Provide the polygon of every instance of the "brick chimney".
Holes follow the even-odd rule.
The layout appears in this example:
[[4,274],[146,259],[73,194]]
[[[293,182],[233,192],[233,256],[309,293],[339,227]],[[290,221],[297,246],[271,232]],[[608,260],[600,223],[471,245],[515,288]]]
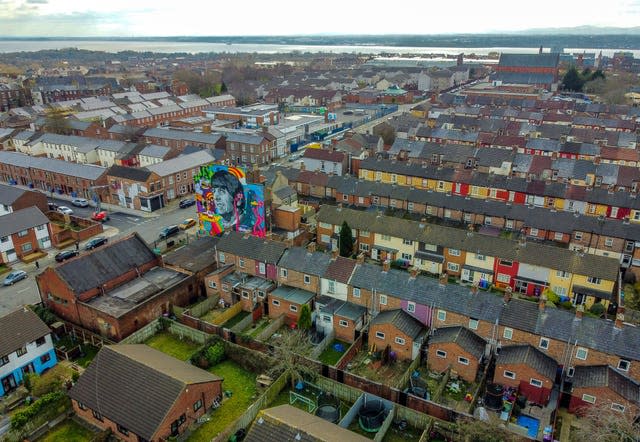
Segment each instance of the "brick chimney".
[[622,329],[624,320],[624,312],[625,308],[619,306],[617,309],[614,325],[615,329]]
[[409,269],[410,277],[411,279],[415,279],[417,276],[419,272],[419,269],[416,267],[414,266]]
[[302,171],[306,170],[306,167],[304,161],[301,161],[300,164],[300,170]]
[[390,268],[390,261],[391,260],[387,259],[383,262],[382,266],[383,268],[383,272],[388,272]]
[[546,302],[547,300],[545,295],[541,295],[538,304],[539,310],[542,314],[545,310],[546,306]]
[[361,253],[357,255],[356,262],[359,264],[363,264],[364,262],[365,257],[364,253]]
[[439,283],[442,285],[446,285],[448,282],[448,275],[445,271],[445,273],[442,273],[439,278]]
[[309,252],[315,252],[316,250],[316,243],[314,242],[310,242],[307,246],[308,253]]
[[472,295],[476,295],[478,292],[479,288],[477,283],[475,283],[471,286],[471,290],[470,291]]
[[337,259],[338,255],[338,251],[339,250],[336,249],[332,250],[331,254],[332,256],[332,260],[333,260]]
[[509,286],[507,286],[504,293],[503,300],[505,305],[509,303],[512,297],[512,288]]
[[576,308],[575,316],[575,320],[580,320],[583,318],[584,310],[584,305],[578,305]]

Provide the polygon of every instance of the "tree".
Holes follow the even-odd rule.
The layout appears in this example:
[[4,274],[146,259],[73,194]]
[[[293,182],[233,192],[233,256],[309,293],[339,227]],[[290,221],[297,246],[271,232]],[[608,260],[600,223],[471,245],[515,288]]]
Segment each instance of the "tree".
[[602,401],[602,402],[591,405],[582,409],[579,425],[571,432],[575,431],[575,436],[571,439],[576,441],[583,440],[590,440],[602,442],[638,442],[640,439],[640,421],[637,416],[632,410],[628,408],[623,412],[617,411],[611,408],[612,403],[608,401]]
[[296,381],[313,379],[317,374],[313,367],[305,363],[305,360],[299,356],[309,344],[309,338],[306,332],[298,329],[293,330],[288,330],[282,334],[279,345],[271,347],[269,353],[273,361],[268,373],[271,377],[275,378],[286,372],[290,373],[291,377],[291,387],[295,388]]
[[71,127],[68,119],[66,118],[65,111],[61,109],[51,109],[46,112],[45,123],[44,127],[46,131],[57,134],[65,135],[69,135],[71,132]]
[[394,143],[396,136],[396,132],[394,128],[390,124],[386,123],[381,123],[380,125],[376,126],[373,130],[374,135],[378,135],[378,136],[382,137],[383,141],[385,145],[391,145]]
[[351,256],[353,251],[354,241],[351,229],[345,220],[344,220],[339,233],[339,250],[340,256],[347,257]]
[[311,328],[312,322],[311,316],[311,312],[310,308],[308,304],[303,304],[301,310],[300,315],[298,321],[298,327],[303,330],[308,330]]
[[582,90],[585,81],[580,75],[575,67],[576,66],[572,66],[566,73],[563,78],[562,82],[564,90],[574,91],[578,92]]
[[453,437],[455,441],[464,442],[515,442],[520,440],[519,436],[504,427],[502,422],[496,417],[489,416],[491,420],[487,421],[466,418],[462,418],[456,421],[455,430],[457,437]]

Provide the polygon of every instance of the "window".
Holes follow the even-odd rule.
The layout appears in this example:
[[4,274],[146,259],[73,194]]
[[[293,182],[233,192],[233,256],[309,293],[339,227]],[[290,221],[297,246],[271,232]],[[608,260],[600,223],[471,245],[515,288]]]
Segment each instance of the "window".
[[328,283],[328,292],[331,293],[335,293],[335,281],[331,280],[329,280]]
[[360,236],[363,237],[369,238],[368,237],[370,236],[370,232],[365,230],[360,230]]
[[449,255],[454,256],[460,256],[460,250],[456,249],[451,249],[451,247],[448,251]]
[[486,218],[485,216],[484,224],[488,226],[491,226],[492,222],[492,218],[487,216]]
[[458,357],[458,363],[462,364],[463,365],[469,365],[469,360],[466,358],[462,357]]
[[249,293],[246,291],[242,291],[242,298],[247,299],[249,298]]
[[272,302],[273,305],[276,306],[280,306],[280,301],[276,299],[273,299]]
[[229,286],[227,284],[223,284],[222,289],[225,292],[229,292]]
[[505,328],[503,332],[503,337],[506,339],[512,339],[513,335],[513,330],[509,328]]
[[22,347],[17,350],[16,351],[17,356],[19,357],[27,353],[27,351],[26,347]]
[[265,274],[266,272],[266,267],[264,263],[260,262],[259,265],[259,273],[261,274]]
[[381,339],[385,339],[385,334],[382,332],[377,331],[375,334],[376,338]]
[[323,315],[322,318],[323,318],[323,322],[330,323],[331,323],[332,318],[330,317],[332,316],[327,315]]
[[283,268],[281,268],[280,271],[280,276],[284,278],[287,278],[288,274],[288,273],[287,269]]
[[529,236],[538,236],[539,231],[538,230],[537,228],[530,228],[529,234],[531,235]]
[[469,321],[469,329],[473,330],[477,330],[479,322],[477,319],[470,318]]
[[0,358],[0,366],[3,366],[9,363],[9,357],[7,356],[3,356],[5,357]]
[[386,241],[390,241],[391,239],[390,235],[381,234],[381,240]]
[[44,344],[45,344],[46,340],[45,337],[39,337],[35,342],[36,346],[40,346]]
[[441,350],[437,350],[436,352],[436,356],[441,358],[445,358],[447,357],[447,353],[445,351]]
[[402,259],[407,261],[411,261],[412,257],[412,255],[407,253],[402,252],[401,257]]
[[295,305],[290,305],[290,311],[295,312],[297,312],[298,311],[298,307]]
[[36,227],[36,230],[41,231],[46,229],[46,225],[42,224],[44,225],[40,225]]
[[413,302],[408,302],[407,307],[407,312],[412,313],[416,312],[415,311],[415,303]]
[[117,424],[117,428],[118,432],[126,436],[129,434],[129,431],[124,427],[119,424]]
[[540,338],[539,347],[543,349],[548,349],[549,345],[549,339],[547,338],[542,337]]
[[593,404],[595,404],[596,400],[596,397],[588,394],[583,394],[582,396],[582,400],[585,402]]
[[221,263],[225,263],[225,254],[223,252],[219,252],[219,260]]
[[343,327],[347,327],[349,326],[348,321],[344,320],[340,320],[339,323],[339,325]]
[[86,410],[88,408],[81,402],[77,402],[78,408],[82,410]]
[[347,194],[343,194],[343,201],[348,201],[349,197]]
[[508,284],[510,281],[510,275],[501,273],[498,273],[496,278],[498,282],[504,283]]
[[[9,239],[8,236],[4,236],[0,238],[0,242],[5,243],[6,241],[7,243]],[[640,210],[638,213],[640,214]]]
[[382,305],[387,305],[387,296],[381,294],[379,298],[379,303]]
[[574,235],[574,239],[577,240],[582,240],[583,236],[583,233],[581,232],[575,232]]
[[531,378],[530,381],[530,385],[537,387],[541,387],[543,386],[543,382],[537,379],[533,378]]
[[310,284],[311,280],[309,275],[304,275],[304,284]]
[[588,355],[588,350],[584,348],[580,347],[576,349],[576,358],[582,360],[586,360]]
[[40,357],[40,361],[43,365],[51,360],[51,356],[50,353],[46,353]]
[[21,247],[22,251],[27,252],[32,250],[32,244],[30,242],[23,244]]
[[476,259],[480,261],[484,261],[486,260],[486,256],[485,255],[477,254],[476,255]]
[[185,422],[186,422],[186,416],[187,415],[183,414],[171,424],[171,434],[173,435],[177,435],[179,427]]
[[353,290],[353,296],[359,298],[360,296],[360,288],[354,287]]
[[606,238],[605,241],[605,246],[610,247],[614,246],[613,245],[613,239],[611,238]]
[[575,369],[574,367],[569,367],[567,370],[567,377],[573,377]]
[[563,233],[561,232],[555,232],[554,235],[554,239],[557,241],[562,241],[563,239]]
[[412,245],[413,243],[413,241],[408,239],[403,239],[403,244],[406,245]]
[[214,281],[209,281],[208,284],[209,287],[213,289],[216,289],[217,287],[217,283]]
[[364,243],[360,243],[359,246],[360,251],[367,252],[369,251],[369,244]]
[[514,372],[509,371],[505,370],[503,373],[503,376],[506,378],[512,379],[516,379],[516,376]]
[[454,272],[458,272],[460,267],[459,264],[450,262],[448,262],[447,265],[447,269],[450,271]]
[[94,410],[92,410],[92,414],[95,419],[102,422],[103,420],[103,419],[102,415],[98,412]]
[[244,259],[240,258],[238,261],[238,264],[240,268],[244,268],[245,267],[245,263]]
[[626,360],[621,359],[618,364],[617,368],[620,370],[624,371],[628,371],[630,366],[630,362]]
[[499,263],[500,263],[501,266],[510,267],[512,267],[513,263],[512,261],[508,260],[503,260],[501,259]]
[[446,311],[442,310],[438,310],[437,313],[437,319],[440,321],[445,321],[446,319]]
[[265,297],[265,292],[261,290],[260,290],[256,293],[258,293],[258,297],[262,299],[263,298]]
[[559,270],[558,271],[557,269],[556,274],[557,277],[565,279],[569,277],[569,276],[568,272]]
[[396,337],[395,339],[395,343],[399,345],[405,345],[406,340],[400,337]]
[[24,237],[28,235],[28,230],[23,230],[18,233],[19,238],[20,237]]
[[587,279],[587,283],[588,282],[595,285],[599,285],[601,283],[601,279],[600,278],[592,277],[588,277]]
[[611,405],[611,409],[615,411],[622,412],[626,411],[625,410],[625,406],[622,405],[617,403],[612,403]]

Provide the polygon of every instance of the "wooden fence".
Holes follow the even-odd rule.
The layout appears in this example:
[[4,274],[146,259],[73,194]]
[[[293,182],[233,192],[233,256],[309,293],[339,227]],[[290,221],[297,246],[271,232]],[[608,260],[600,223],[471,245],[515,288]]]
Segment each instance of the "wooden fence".
[[143,343],[151,337],[156,334],[162,329],[162,326],[159,318],[154,320],[145,326],[130,335],[124,339],[119,343],[124,344],[136,344]]
[[336,368],[342,370],[346,368],[348,364],[362,347],[363,343],[363,339],[362,335],[360,335],[340,359],[336,364]]
[[228,321],[228,320],[232,318],[242,311],[242,303],[239,302],[229,307],[222,313],[213,320],[211,322],[212,324],[217,325],[221,325]]
[[270,324],[261,332],[257,335],[256,340],[260,341],[264,341],[270,337],[274,333],[281,328],[285,321],[285,316],[286,315],[282,314]]
[[420,364],[420,357],[416,357],[411,363],[403,375],[397,380],[395,387],[401,389],[405,388],[409,382],[409,380],[414,372]]
[[317,361],[319,357],[324,351],[333,341],[335,337],[335,333],[332,329],[331,332],[325,336],[323,340],[319,344],[315,346],[309,357]]
[[231,328],[231,331],[237,334],[241,333],[242,331],[246,329],[254,322],[254,318],[252,314],[250,314],[240,321],[235,325]]

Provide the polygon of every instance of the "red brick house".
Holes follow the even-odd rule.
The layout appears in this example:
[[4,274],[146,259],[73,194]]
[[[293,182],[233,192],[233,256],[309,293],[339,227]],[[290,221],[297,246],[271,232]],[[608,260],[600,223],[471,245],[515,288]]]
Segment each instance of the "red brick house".
[[531,402],[545,406],[549,401],[556,376],[558,365],[556,361],[531,345],[513,345],[502,347],[496,358],[496,365],[493,382],[499,384],[517,388]]
[[475,333],[462,326],[448,327],[439,328],[429,337],[428,350],[428,363],[430,370],[442,373],[449,368],[458,373],[459,377],[467,382],[471,383],[476,380],[479,366],[484,354],[487,342]]
[[155,254],[138,234],[134,234],[57,265],[49,267],[36,277],[42,302],[60,318],[117,342],[170,310],[172,305],[184,306],[194,302],[197,297],[196,277],[187,274],[162,267],[161,257]]
[[387,310],[380,313],[371,321],[369,331],[369,346],[375,345],[376,349],[383,350],[388,346],[392,352],[394,352],[399,360],[412,360],[419,356],[420,349],[425,338],[426,332],[425,326],[419,321],[403,310],[399,309],[395,310]]
[[49,210],[46,195],[40,192],[33,191],[3,184],[0,184],[0,215],[1,215],[34,206],[38,207],[44,214]]
[[322,329],[326,336],[332,331],[335,333],[335,338],[346,342],[353,343],[360,334],[366,319],[367,311],[366,307],[341,300],[328,296],[323,295],[316,298],[315,303],[316,307],[314,315],[316,329]]
[[269,303],[268,314],[271,319],[278,318],[281,314],[285,314],[285,320],[287,324],[297,323],[303,305],[308,305],[312,311],[314,309],[312,304],[315,294],[306,290],[285,286],[280,286],[268,295]]
[[150,442],[163,441],[182,434],[222,398],[222,378],[174,358],[143,344],[104,346],[96,356],[93,362],[81,376],[69,393],[75,413],[88,423],[104,430],[108,429],[120,440],[128,442],[146,441]]
[[572,389],[569,407],[569,412],[580,412],[580,408],[596,404],[609,403],[612,409],[622,412],[629,412],[635,415],[640,411],[640,383],[632,379],[621,372],[608,365],[596,365],[592,366],[576,366],[572,379]]
[[13,262],[26,256],[39,251],[50,248],[52,245],[50,221],[41,211],[38,207],[31,207],[19,210],[0,216],[0,263],[6,263]]

